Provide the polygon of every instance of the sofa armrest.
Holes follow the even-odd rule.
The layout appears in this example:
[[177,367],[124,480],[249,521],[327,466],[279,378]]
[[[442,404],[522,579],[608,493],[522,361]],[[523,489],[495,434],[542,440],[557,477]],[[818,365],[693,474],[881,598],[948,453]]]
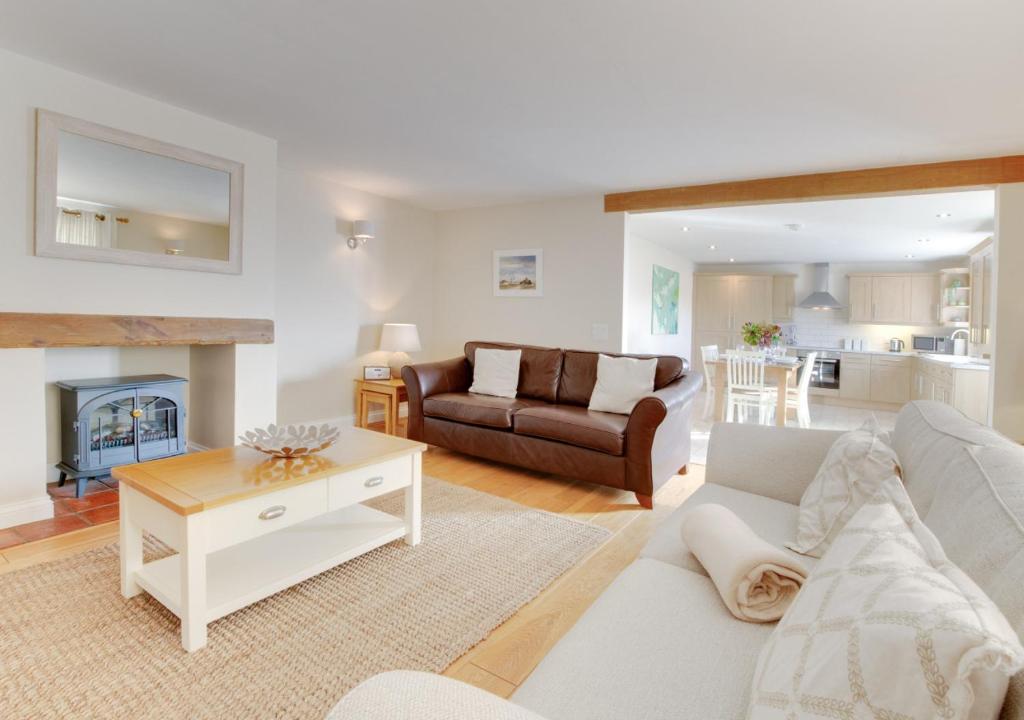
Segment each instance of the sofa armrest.
[[541,716],[488,692],[452,679],[427,673],[410,671],[391,671],[374,676],[354,688],[328,713],[326,720],[478,720],[484,718],[491,720],[545,720]]
[[472,383],[472,374],[468,360],[464,356],[442,361],[404,366],[402,370],[402,377],[405,384],[408,398],[408,416],[407,435],[409,439],[423,440],[423,415],[422,404],[424,399],[433,395],[448,392],[466,392]]
[[705,481],[753,493],[797,505],[806,489],[814,477],[834,442],[843,432],[731,423],[717,423],[711,428]]
[[631,413],[626,428],[626,488],[640,495],[651,496],[656,489],[689,462],[693,401],[702,384],[701,373],[688,373],[638,402]]

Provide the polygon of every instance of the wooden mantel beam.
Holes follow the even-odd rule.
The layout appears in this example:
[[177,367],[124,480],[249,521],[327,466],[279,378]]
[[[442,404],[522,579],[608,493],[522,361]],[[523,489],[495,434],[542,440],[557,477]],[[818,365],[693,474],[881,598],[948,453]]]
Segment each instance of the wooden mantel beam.
[[988,187],[1006,183],[1024,182],[1024,155],[1011,156],[800,175],[616,193],[605,195],[605,212],[647,212],[651,211],[798,201]]
[[0,348],[90,347],[125,346],[211,345],[222,344],[269,344],[274,342],[274,322],[268,319],[241,319],[189,317],[136,316],[69,314],[0,313]]

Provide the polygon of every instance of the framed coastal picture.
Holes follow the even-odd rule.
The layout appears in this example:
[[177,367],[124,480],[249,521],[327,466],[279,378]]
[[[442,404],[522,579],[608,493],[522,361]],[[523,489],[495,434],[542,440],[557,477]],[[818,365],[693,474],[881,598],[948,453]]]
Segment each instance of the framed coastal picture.
[[543,293],[543,251],[539,249],[519,249],[515,250],[496,250],[493,254],[493,284],[494,296],[503,297],[541,297]]
[[653,264],[652,277],[651,323],[651,333],[655,335],[673,335],[678,334],[678,321],[680,276],[678,272]]

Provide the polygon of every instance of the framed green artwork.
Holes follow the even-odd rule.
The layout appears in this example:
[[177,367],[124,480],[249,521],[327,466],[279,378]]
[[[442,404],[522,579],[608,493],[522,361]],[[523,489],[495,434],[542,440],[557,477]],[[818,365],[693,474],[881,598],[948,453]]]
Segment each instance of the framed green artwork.
[[657,265],[653,265],[652,274],[651,333],[655,335],[673,335],[678,334],[678,321],[680,277],[679,273]]

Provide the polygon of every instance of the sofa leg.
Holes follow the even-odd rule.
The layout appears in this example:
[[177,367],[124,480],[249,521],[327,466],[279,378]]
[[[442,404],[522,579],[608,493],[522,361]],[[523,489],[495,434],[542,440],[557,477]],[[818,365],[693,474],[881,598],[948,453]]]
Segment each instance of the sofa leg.
[[648,509],[653,509],[653,496],[639,493],[635,493],[636,498],[638,502],[643,508]]
[[680,475],[686,475],[688,471],[688,465],[684,465],[678,470],[677,474]]

